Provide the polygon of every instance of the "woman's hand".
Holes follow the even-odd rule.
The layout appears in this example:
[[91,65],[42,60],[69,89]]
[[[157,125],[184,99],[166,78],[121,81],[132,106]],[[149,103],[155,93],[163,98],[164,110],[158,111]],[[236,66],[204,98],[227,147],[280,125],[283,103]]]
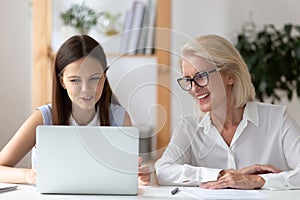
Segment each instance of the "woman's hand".
[[265,184],[265,180],[261,177],[257,175],[248,175],[240,174],[236,172],[231,171],[226,173],[222,176],[216,181],[208,182],[200,185],[201,188],[208,189],[218,189],[227,188],[246,189],[255,189],[260,188]]
[[226,170],[222,170],[220,173],[220,176],[217,181],[214,181],[206,183],[200,185],[201,188],[212,189],[230,188],[245,189],[255,189],[260,188],[265,184],[265,180],[258,174],[273,173],[278,173],[282,171],[271,165],[264,165],[256,164],[248,167],[243,168],[239,170],[230,169]]
[[31,185],[37,184],[36,183],[36,170],[34,169],[26,169],[24,173],[24,178],[26,182],[27,183]]
[[266,165],[254,164],[256,165],[252,165],[248,167],[243,168],[239,170],[237,170],[238,173],[248,175],[254,175],[270,173],[278,173],[282,171],[277,168],[271,165]]
[[149,167],[150,166],[145,165],[141,165],[143,159],[141,158],[143,157],[139,157],[139,162],[138,175],[138,179],[139,185],[148,185],[150,183],[151,177],[151,173]]

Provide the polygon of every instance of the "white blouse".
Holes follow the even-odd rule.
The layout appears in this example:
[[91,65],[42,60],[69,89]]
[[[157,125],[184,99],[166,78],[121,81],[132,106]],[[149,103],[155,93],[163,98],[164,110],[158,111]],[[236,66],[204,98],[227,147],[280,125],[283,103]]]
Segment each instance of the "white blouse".
[[276,105],[254,102],[250,102],[246,104],[242,120],[238,126],[235,133],[230,146],[228,146],[216,128],[211,122],[209,112],[199,121],[199,117],[193,116],[189,116],[183,117],[181,122],[173,134],[170,143],[162,156],[155,164],[156,171],[159,184],[164,185],[183,185],[196,186],[204,182],[217,180],[219,172],[223,169],[240,169],[255,164],[270,164],[282,170],[282,172],[277,174],[265,174],[261,175],[266,181],[263,189],[293,189],[300,188],[300,127],[286,111],[285,107]]

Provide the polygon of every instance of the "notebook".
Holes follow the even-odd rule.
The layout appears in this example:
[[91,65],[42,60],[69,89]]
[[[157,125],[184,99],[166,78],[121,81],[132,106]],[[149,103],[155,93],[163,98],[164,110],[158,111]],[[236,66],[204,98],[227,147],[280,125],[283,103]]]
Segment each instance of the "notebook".
[[38,192],[43,193],[85,194],[137,195],[138,187],[138,153],[139,131],[136,127],[90,126],[37,126],[37,164],[36,168],[37,178],[36,187]]

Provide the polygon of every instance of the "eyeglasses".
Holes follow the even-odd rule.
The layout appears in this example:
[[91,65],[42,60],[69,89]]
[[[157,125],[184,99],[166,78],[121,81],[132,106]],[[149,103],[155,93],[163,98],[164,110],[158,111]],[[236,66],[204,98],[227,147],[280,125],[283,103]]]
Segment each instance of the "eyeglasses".
[[192,82],[194,82],[197,86],[202,87],[204,87],[208,85],[209,81],[209,74],[214,73],[212,72],[220,71],[220,68],[216,68],[214,69],[209,71],[201,72],[196,73],[194,77],[193,78],[187,77],[178,78],[177,81],[181,88],[186,91],[190,91],[192,88]]

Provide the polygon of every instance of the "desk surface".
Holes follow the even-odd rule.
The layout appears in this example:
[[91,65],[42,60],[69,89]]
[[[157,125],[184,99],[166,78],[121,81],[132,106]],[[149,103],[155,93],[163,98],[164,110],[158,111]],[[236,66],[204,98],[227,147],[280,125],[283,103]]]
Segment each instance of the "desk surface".
[[[118,196],[96,195],[49,195],[39,194],[36,190],[34,186],[20,185],[17,190],[0,193],[0,200],[55,200],[66,200],[70,199],[75,200],[80,200],[82,199],[87,200],[110,199],[108,200],[121,199],[131,200],[140,199],[154,200],[171,199],[194,199],[180,192],[175,195],[171,195],[171,190],[175,187],[165,186],[143,186],[139,188],[138,196]],[[269,200],[294,200],[299,199],[300,195],[300,190],[287,190],[279,191],[259,190],[264,193],[270,195]]]

